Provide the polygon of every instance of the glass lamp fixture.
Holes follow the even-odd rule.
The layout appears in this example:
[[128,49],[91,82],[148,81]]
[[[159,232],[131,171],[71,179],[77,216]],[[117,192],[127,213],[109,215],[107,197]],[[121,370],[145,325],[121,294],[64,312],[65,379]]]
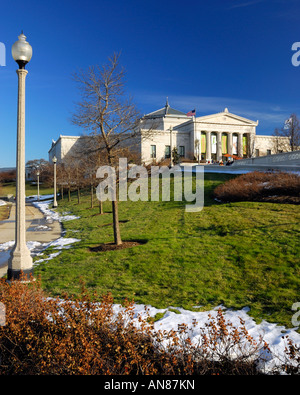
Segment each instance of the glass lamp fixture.
[[18,64],[20,69],[25,69],[25,65],[31,60],[32,56],[32,48],[30,44],[26,41],[26,37],[22,32],[18,37],[18,41],[15,42],[12,47],[12,54],[13,58]]

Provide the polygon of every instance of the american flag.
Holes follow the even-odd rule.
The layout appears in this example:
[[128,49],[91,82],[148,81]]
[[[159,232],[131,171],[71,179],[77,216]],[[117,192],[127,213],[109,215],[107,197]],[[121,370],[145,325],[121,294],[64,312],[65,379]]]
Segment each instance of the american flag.
[[190,111],[185,115],[189,116],[195,116],[196,112],[195,109],[191,111]]

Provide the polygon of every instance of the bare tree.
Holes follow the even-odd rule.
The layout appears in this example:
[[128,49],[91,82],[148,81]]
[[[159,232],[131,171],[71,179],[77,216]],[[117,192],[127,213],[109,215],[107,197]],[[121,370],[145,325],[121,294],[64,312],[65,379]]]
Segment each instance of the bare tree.
[[[81,71],[72,75],[78,86],[81,96],[81,100],[77,104],[72,119],[73,123],[88,130],[90,134],[96,136],[101,135],[101,147],[97,146],[97,150],[105,151],[105,156],[107,160],[107,164],[111,166],[116,166],[119,155],[119,149],[123,146],[125,141],[127,146],[136,141],[136,138],[140,132],[139,127],[139,122],[141,115],[137,110],[131,99],[125,98],[124,87],[125,70],[120,66],[119,60],[120,54],[115,54],[107,60],[109,62],[101,67],[99,66],[90,67],[87,71]],[[119,225],[118,203],[117,199],[113,199],[112,203],[113,219],[114,241],[117,245],[122,244]],[[114,195],[119,196],[116,192]]]
[[[90,186],[91,198],[91,209],[94,205],[94,190],[97,186],[99,182],[96,178],[96,173],[99,166],[107,164],[107,159],[105,154],[106,153],[102,151],[103,147],[102,139],[101,135],[96,135],[92,136],[84,136],[80,139],[80,143],[77,149],[77,154],[83,159],[81,159],[86,186]],[[103,202],[99,200],[99,213],[103,215]]]
[[[283,138],[280,142],[280,145],[285,145],[287,141],[291,151],[294,151],[300,149],[300,124],[299,120],[296,115],[297,114],[291,114],[291,116],[285,121],[284,125],[280,130],[276,129],[275,130],[273,135],[279,137],[284,138],[285,136],[285,143]],[[280,150],[284,150],[284,148],[279,148]]]
[[290,142],[287,136],[283,136],[281,131],[277,128],[276,127],[273,133],[274,138],[273,143],[273,149],[276,154],[283,152],[289,151],[290,149]]
[[28,160],[26,163],[26,167],[30,169],[31,176],[36,180],[37,178],[37,173],[39,170],[40,177],[40,181],[43,182],[45,177],[47,173],[48,165],[49,167],[49,162],[44,159],[35,159],[33,160]]

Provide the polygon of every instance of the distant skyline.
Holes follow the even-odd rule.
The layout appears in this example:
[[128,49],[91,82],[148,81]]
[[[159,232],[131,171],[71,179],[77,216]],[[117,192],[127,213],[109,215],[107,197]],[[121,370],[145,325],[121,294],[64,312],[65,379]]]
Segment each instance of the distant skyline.
[[[164,107],[167,96],[172,107],[184,112],[196,109],[196,117],[223,111],[226,107],[233,113],[259,122],[256,133],[271,135],[276,127],[280,128],[292,112],[300,116],[300,68],[292,65],[292,44],[300,41],[299,21],[300,5],[299,0],[232,0],[190,1],[126,0],[85,0],[54,0],[47,2],[36,0],[12,0],[0,6],[0,41],[6,48],[5,65],[0,67],[0,167],[15,167],[17,112],[17,65],[11,57],[11,48],[22,29],[33,49],[33,57],[27,67],[28,73],[26,84],[26,160],[42,158],[47,159],[52,139],[56,140],[61,135],[80,135],[83,131],[69,122],[76,102],[79,98],[76,86],[71,77],[72,73],[96,64],[102,65],[113,52],[121,52],[121,63],[126,71],[126,92],[133,97],[138,109],[145,114]],[[4,61],[0,55],[0,65]]]

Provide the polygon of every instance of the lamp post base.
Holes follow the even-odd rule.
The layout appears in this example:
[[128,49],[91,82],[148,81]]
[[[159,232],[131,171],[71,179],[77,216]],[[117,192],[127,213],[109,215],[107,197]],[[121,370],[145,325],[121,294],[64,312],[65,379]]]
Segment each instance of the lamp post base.
[[33,275],[33,260],[30,254],[28,247],[26,245],[21,248],[17,246],[12,250],[8,261],[7,280],[21,279],[26,281],[30,279],[30,275]]
[[7,280],[9,281],[22,279],[24,281],[30,281],[33,277],[33,268],[25,270],[21,270],[17,269],[17,270],[9,268],[7,272]]

